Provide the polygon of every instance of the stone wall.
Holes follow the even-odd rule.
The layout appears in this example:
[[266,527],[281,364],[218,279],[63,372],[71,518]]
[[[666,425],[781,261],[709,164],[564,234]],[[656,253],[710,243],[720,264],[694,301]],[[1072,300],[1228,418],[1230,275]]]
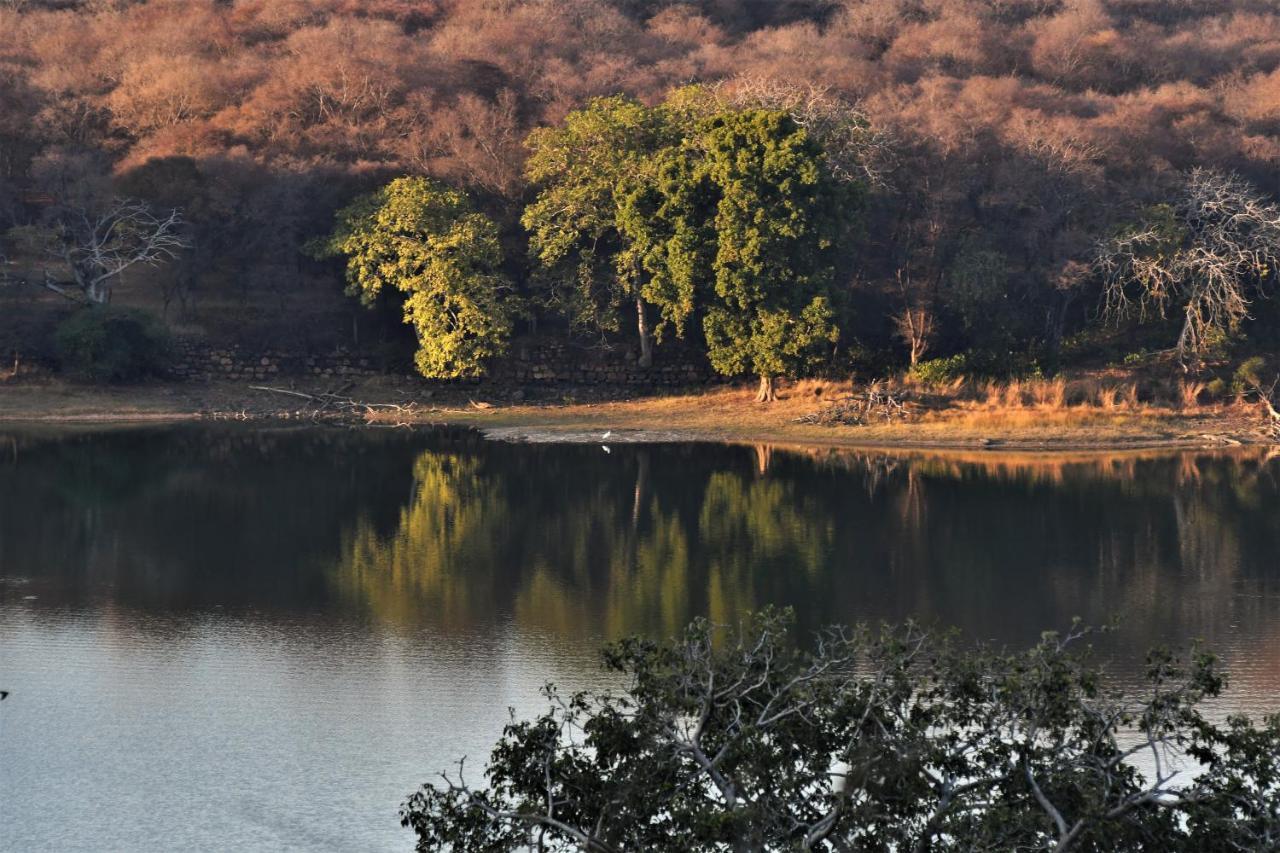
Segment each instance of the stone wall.
[[490,368],[488,382],[515,384],[542,384],[656,386],[665,387],[688,386],[705,383],[713,379],[709,367],[693,353],[676,351],[657,351],[653,367],[643,368],[637,364],[634,353],[629,351],[590,350],[557,342],[541,342],[537,344],[521,344],[517,342],[507,357],[496,362]]
[[[653,367],[641,369],[632,352],[618,349],[590,349],[555,341],[515,342],[509,355],[492,363],[486,378],[469,382],[510,387],[583,385],[664,388],[694,386],[713,380],[713,374],[703,358],[690,351],[658,350]],[[266,381],[278,377],[301,378],[357,378],[385,374],[407,374],[408,366],[388,367],[384,360],[372,354],[343,349],[322,353],[293,353],[274,350],[251,351],[190,340],[175,341],[173,362],[168,372],[172,378],[182,380]]]
[[177,340],[173,348],[173,361],[167,372],[172,378],[184,380],[247,380],[262,381],[277,376],[302,377],[363,377],[381,374],[370,357],[342,349],[320,354],[291,353],[274,350],[248,351],[235,347],[225,347],[187,340]]

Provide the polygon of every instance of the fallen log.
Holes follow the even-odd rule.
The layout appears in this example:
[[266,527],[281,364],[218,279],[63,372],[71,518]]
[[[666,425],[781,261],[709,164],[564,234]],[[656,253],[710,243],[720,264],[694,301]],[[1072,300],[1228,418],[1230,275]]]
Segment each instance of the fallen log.
[[314,401],[319,399],[317,396],[288,389],[275,388],[263,386],[249,386],[250,390],[281,394],[292,396]]

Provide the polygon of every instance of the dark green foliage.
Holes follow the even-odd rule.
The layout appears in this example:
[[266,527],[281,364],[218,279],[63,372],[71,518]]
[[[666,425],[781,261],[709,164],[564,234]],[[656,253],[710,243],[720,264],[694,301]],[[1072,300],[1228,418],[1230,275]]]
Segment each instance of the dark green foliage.
[[926,385],[944,385],[966,377],[970,370],[968,362],[964,354],[957,354],[948,357],[933,359],[921,362],[912,367],[909,372],[909,376],[914,380]]
[[1231,392],[1237,395],[1243,395],[1252,390],[1263,385],[1265,379],[1271,378],[1266,376],[1268,368],[1267,360],[1260,356],[1253,356],[1241,362],[1234,372],[1231,385]]
[[793,374],[819,359],[822,345],[839,338],[831,302],[838,245],[849,238],[858,216],[859,198],[856,186],[839,184],[828,174],[820,146],[787,113],[765,110],[748,110],[714,118],[703,126],[701,167],[716,199],[714,224],[716,252],[709,275],[713,293],[703,322],[712,366],[728,376],[748,372],[763,377]]
[[[402,821],[418,834],[418,850],[513,851],[517,849],[611,851],[929,850],[1198,851],[1275,849],[1280,840],[1280,717],[1258,726],[1239,718],[1217,726],[1199,710],[1225,683],[1213,657],[1197,650],[1185,662],[1163,651],[1149,655],[1146,689],[1129,696],[1111,688],[1080,646],[1086,632],[1048,633],[1030,650],[1018,653],[964,646],[949,636],[936,637],[916,627],[823,631],[809,650],[791,641],[789,617],[768,613],[750,619],[732,637],[700,620],[675,642],[623,641],[605,651],[606,666],[626,678],[625,693],[562,695],[548,687],[551,710],[534,720],[512,722],[491,755],[485,790],[472,789],[460,778],[420,790],[403,806]],[[1178,753],[1201,764],[1182,775],[1169,771]]]
[[55,348],[60,365],[64,371],[77,377],[95,382],[125,382],[134,381],[162,372],[169,347],[168,333],[156,317],[143,311],[92,305],[81,308],[60,324],[55,333]]

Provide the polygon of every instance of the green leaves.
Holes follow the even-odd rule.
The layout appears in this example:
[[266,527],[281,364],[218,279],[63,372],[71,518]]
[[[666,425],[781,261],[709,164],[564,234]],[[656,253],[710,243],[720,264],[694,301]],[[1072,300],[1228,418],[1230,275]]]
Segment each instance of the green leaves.
[[710,361],[722,374],[784,375],[810,366],[839,334],[830,301],[841,246],[846,247],[860,217],[862,189],[855,181],[836,179],[820,145],[784,111],[732,108],[707,91],[693,87],[674,91],[663,105],[651,108],[625,98],[600,99],[567,117],[563,127],[536,131],[530,138],[529,178],[541,188],[522,220],[530,233],[531,251],[551,284],[552,301],[565,308],[578,324],[616,330],[619,307],[624,299],[638,299],[660,309],[659,337],[669,327],[681,336],[691,318],[701,315]]
[[[709,357],[717,370],[730,376],[749,371],[764,377],[793,373],[820,358],[821,346],[839,338],[830,301],[837,260],[837,246],[852,234],[859,212],[858,187],[832,179],[819,146],[785,113],[767,110],[746,110],[714,117],[701,125],[697,169],[714,195],[714,257],[704,274],[711,282],[704,322]],[[697,264],[697,258],[686,257],[684,263]]]
[[679,129],[659,110],[651,109],[635,100],[619,96],[594,100],[587,107],[570,113],[561,127],[535,129],[525,144],[531,150],[525,173],[540,192],[523,214],[522,222],[530,235],[530,253],[540,268],[551,304],[565,311],[575,326],[617,330],[617,310],[623,301],[641,295],[637,252],[642,252],[622,226],[624,201],[652,183],[655,156],[679,139]]
[[347,256],[348,292],[370,305],[388,286],[404,293],[404,321],[415,328],[419,345],[414,361],[420,373],[427,378],[454,378],[481,375],[487,360],[505,351],[515,311],[510,285],[501,272],[502,256],[496,223],[474,210],[464,195],[424,178],[400,178],[339,212],[336,232],[312,249],[319,256]]
[[[672,92],[666,103],[653,108],[626,97],[601,98],[567,116],[562,126],[535,130],[528,139],[527,175],[539,191],[521,217],[547,300],[579,327],[617,331],[622,305],[634,301],[641,344],[641,365],[648,365],[649,333],[646,305],[658,308],[657,339],[670,329],[679,335],[700,318],[711,364],[725,376],[753,372],[766,379],[812,367],[839,334],[831,299],[837,264],[860,216],[862,188],[849,178],[837,180],[820,145],[784,111],[730,107],[709,90],[691,87]],[[446,378],[479,375],[486,360],[503,351],[513,324],[496,224],[473,210],[463,195],[424,178],[401,178],[339,212],[336,232],[311,249],[316,256],[346,256],[348,291],[370,304],[389,286],[404,293],[405,320],[418,334],[417,367],[425,377]]]
[[[549,711],[530,721],[512,722],[493,751],[483,791],[455,778],[416,793],[402,808],[402,820],[418,834],[418,849],[605,851],[955,850],[1178,851],[1275,849],[1280,829],[1280,718],[1256,726],[1241,718],[1212,724],[1199,710],[1223,685],[1211,658],[1196,650],[1188,663],[1165,652],[1152,653],[1146,685],[1127,693],[1107,684],[1080,645],[1089,633],[1076,624],[1065,634],[1047,633],[1032,649],[1013,653],[960,642],[954,634],[934,635],[913,624],[877,630],[829,628],[801,647],[793,639],[790,613],[768,611],[749,617],[733,632],[699,619],[672,642],[625,640],[607,648],[604,662],[626,680],[625,694],[560,694],[548,687]],[[1175,777],[1168,771],[1186,754],[1201,764]],[[1140,771],[1135,756],[1155,757]]]

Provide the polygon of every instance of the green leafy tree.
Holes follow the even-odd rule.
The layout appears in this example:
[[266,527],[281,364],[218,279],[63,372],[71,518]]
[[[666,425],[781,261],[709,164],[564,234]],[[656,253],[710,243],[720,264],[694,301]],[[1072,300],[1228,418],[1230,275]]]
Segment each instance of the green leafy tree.
[[[1280,716],[1257,726],[1240,717],[1214,724],[1200,710],[1225,684],[1212,656],[1196,651],[1186,663],[1162,651],[1148,656],[1146,687],[1132,694],[1110,688],[1081,648],[1085,630],[1046,634],[1031,650],[1015,653],[968,647],[910,625],[897,629],[827,629],[807,651],[791,641],[789,617],[768,612],[746,621],[735,637],[699,620],[673,643],[626,640],[605,651],[606,666],[626,678],[625,694],[561,694],[549,687],[550,711],[533,720],[511,722],[490,758],[485,789],[471,788],[460,773],[413,795],[402,809],[402,822],[416,832],[420,851],[682,851],[971,851],[975,850],[1182,851],[1275,850],[1280,842]],[[1178,773],[1178,755],[1193,757],[1200,768]]]
[[819,144],[784,111],[751,109],[726,112],[702,121],[677,163],[668,158],[656,191],[662,197],[637,218],[662,235],[652,240],[645,259],[658,283],[669,282],[685,288],[690,281],[701,294],[703,326],[710,361],[716,370],[728,376],[751,373],[760,377],[759,401],[775,400],[774,378],[811,366],[839,336],[832,296],[838,252],[846,247],[859,215],[862,186],[856,182],[835,180]]
[[647,300],[659,308],[661,315],[660,332],[670,325],[682,337],[688,319],[698,309],[706,291],[705,278],[714,258],[715,244],[715,196],[704,175],[698,173],[696,163],[687,146],[674,146],[657,153],[653,159],[651,178],[630,188],[620,199],[618,221],[620,230],[629,241],[632,256],[644,272],[644,292]]
[[419,345],[415,360],[418,371],[427,378],[455,378],[481,375],[487,360],[504,352],[510,337],[516,307],[509,282],[501,272],[502,255],[497,224],[474,209],[464,195],[426,178],[400,178],[337,213],[337,229],[316,248],[319,256],[346,256],[348,291],[370,305],[388,286],[404,293],[404,321],[414,327]]
[[530,154],[526,169],[529,180],[540,189],[521,220],[530,233],[530,251],[550,284],[552,302],[566,312],[576,326],[616,332],[622,307],[631,302],[635,307],[642,366],[652,365],[652,333],[647,304],[657,304],[668,315],[666,292],[650,283],[642,258],[649,249],[642,233],[624,226],[628,200],[652,186],[662,154],[680,143],[683,109],[653,108],[622,96],[596,99],[583,109],[569,113],[562,126],[537,129],[526,140]]

